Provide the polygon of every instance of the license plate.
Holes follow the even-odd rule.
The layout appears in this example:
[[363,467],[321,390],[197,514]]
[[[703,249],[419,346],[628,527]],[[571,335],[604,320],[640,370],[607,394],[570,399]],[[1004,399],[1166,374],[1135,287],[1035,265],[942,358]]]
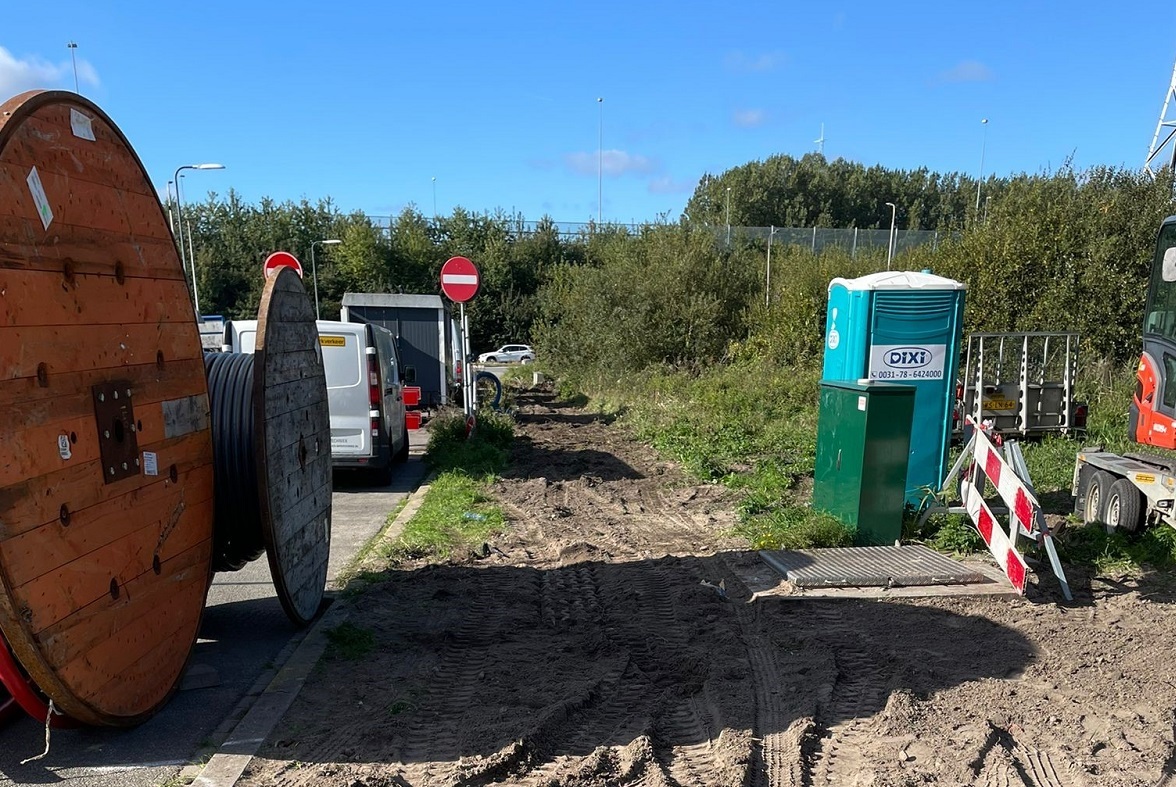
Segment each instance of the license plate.
[[986,411],[1015,412],[1017,408],[1017,404],[1014,399],[994,398],[985,398],[983,401],[983,409]]

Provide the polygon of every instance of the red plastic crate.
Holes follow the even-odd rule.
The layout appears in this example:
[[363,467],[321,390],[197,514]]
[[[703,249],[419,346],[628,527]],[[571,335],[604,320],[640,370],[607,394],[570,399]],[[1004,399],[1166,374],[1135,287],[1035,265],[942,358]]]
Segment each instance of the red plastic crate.
[[420,386],[405,386],[403,389],[403,399],[405,406],[411,407],[414,406],[418,406],[420,402],[421,390]]
[[417,430],[421,427],[422,416],[420,412],[411,411],[405,413],[405,418],[407,429],[412,430]]

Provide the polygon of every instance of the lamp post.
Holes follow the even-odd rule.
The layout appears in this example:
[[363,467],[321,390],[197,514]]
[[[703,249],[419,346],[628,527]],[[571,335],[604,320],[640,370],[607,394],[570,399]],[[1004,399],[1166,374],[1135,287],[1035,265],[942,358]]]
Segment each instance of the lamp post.
[[603,97],[598,97],[598,173],[598,228],[602,221],[602,188],[603,166]]
[[896,207],[895,203],[887,202],[886,205],[892,208],[892,216],[890,230],[888,237],[888,247],[887,268],[888,272],[891,268],[894,249],[895,223],[896,217]]
[[[177,224],[180,228],[179,244],[182,268],[186,268],[186,264],[182,232],[183,225],[182,206],[182,200],[179,187],[179,179],[181,171],[188,169],[197,170],[218,170],[225,169],[224,165],[217,163],[203,163],[192,165],[182,165],[176,169],[173,178],[176,184],[176,202]],[[199,321],[200,314],[194,254],[191,263],[194,307]]]
[[977,219],[979,218],[981,187],[982,181],[986,143],[986,139],[988,119],[985,118],[981,120],[984,130],[982,140],[982,147],[980,163],[980,170],[977,185],[976,208]]
[[319,306],[319,300],[317,284],[317,272],[315,260],[315,245],[338,245],[343,242],[338,239],[325,239],[312,242],[311,247],[312,276],[314,291],[316,315],[316,320],[320,319]]
[[726,226],[727,230],[726,235],[726,243],[728,247],[730,246],[731,228],[730,207],[731,187],[726,187]]
[[67,48],[69,48],[71,52],[71,58],[73,69],[73,73],[75,84],[75,93],[81,94],[80,93],[77,73],[76,60],[76,53],[77,43],[71,40],[72,41],[67,42]]
[[435,222],[437,219],[437,214],[436,191],[436,177],[433,175],[432,180],[433,212]]

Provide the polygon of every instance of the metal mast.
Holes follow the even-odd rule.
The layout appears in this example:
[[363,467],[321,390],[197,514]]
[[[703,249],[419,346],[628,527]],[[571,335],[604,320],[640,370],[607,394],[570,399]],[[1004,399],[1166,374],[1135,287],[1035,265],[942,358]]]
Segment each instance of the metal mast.
[[[1169,144],[1176,135],[1176,107],[1173,102],[1176,98],[1176,65],[1174,65],[1171,81],[1167,89],[1156,129],[1144,167],[1153,177],[1157,174],[1159,168],[1165,165],[1172,167],[1176,164],[1176,143],[1172,147],[1170,153],[1163,159],[1159,155]],[[1162,133],[1164,135],[1162,143],[1160,140]]]

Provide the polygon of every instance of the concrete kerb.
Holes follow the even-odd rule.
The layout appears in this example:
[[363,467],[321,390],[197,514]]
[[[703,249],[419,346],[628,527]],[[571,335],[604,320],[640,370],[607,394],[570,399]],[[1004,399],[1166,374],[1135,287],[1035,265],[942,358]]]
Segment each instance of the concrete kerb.
[[[180,780],[204,787],[232,787],[293,702],[306,679],[323,654],[328,641],[327,633],[346,621],[351,611],[348,602],[333,594],[334,598],[329,608],[302,637],[291,641],[276,658],[279,665],[263,674],[213,737],[222,741],[206,763],[190,765],[181,771]],[[350,574],[354,576],[379,568],[378,545],[398,538],[405,525],[419,509],[435,475],[431,474],[409,497],[406,504],[389,525],[373,538]]]

